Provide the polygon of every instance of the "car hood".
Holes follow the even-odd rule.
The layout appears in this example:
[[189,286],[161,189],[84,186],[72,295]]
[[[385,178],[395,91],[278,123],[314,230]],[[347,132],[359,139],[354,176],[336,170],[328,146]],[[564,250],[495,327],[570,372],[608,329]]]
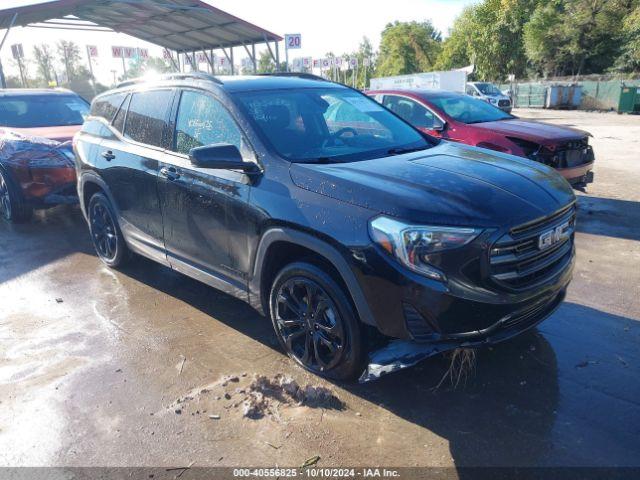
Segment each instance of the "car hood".
[[373,215],[381,213],[405,219],[415,223],[484,227],[512,226],[547,215],[575,200],[574,194],[567,182],[551,168],[516,157],[442,141],[437,147],[424,151],[372,160],[338,164],[292,164],[290,172],[293,182],[299,187],[344,202],[370,209]]
[[469,127],[498,134],[516,137],[546,145],[554,142],[580,139],[590,134],[581,130],[538,122],[519,119],[506,120],[473,124],[469,125]]
[[80,130],[81,125],[73,125],[71,126],[39,127],[31,128],[24,128],[2,127],[8,130],[19,133],[31,136],[43,137],[60,142],[64,142],[72,140],[73,136]]

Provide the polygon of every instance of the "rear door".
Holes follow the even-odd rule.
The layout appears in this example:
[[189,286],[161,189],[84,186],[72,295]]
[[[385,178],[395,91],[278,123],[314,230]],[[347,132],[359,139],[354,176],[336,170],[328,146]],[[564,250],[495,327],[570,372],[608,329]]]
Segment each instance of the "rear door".
[[166,263],[163,240],[162,219],[157,189],[157,176],[169,133],[168,120],[172,102],[175,91],[169,88],[139,91],[131,93],[114,119],[112,127],[118,132],[114,138],[103,140],[101,145],[102,169],[101,174],[110,189],[119,214],[120,225],[127,242],[136,250],[158,261]]
[[219,143],[227,143],[237,146],[246,161],[255,161],[255,155],[228,109],[210,93],[198,90],[185,89],[180,93],[175,114],[175,124],[172,148],[173,152],[165,156],[158,183],[164,222],[164,241],[169,262],[173,268],[221,289],[237,294],[246,288],[246,271],[248,263],[248,250],[246,210],[249,206],[250,178],[243,173],[229,170],[199,168],[191,164],[188,153],[194,147]]

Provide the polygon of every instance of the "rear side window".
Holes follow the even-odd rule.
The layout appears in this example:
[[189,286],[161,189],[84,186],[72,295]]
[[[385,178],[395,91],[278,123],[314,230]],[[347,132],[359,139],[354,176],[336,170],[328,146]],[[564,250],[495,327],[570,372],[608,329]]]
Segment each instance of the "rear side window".
[[138,142],[155,146],[162,146],[162,137],[164,129],[167,125],[166,118],[173,94],[173,90],[156,90],[133,93],[129,105],[124,132],[125,137]]
[[115,129],[121,133],[123,133],[125,117],[127,112],[128,102],[130,100],[130,96],[127,97],[116,115],[114,119],[112,124]]
[[118,93],[120,94],[107,95],[95,100],[92,106],[90,114],[93,116],[104,118],[107,122],[111,122],[126,96],[126,93]]
[[187,155],[192,148],[206,145],[224,143],[235,145],[239,150],[243,151],[241,131],[230,114],[220,102],[210,96],[201,93],[190,91],[183,91],[181,98],[176,125],[176,151]]

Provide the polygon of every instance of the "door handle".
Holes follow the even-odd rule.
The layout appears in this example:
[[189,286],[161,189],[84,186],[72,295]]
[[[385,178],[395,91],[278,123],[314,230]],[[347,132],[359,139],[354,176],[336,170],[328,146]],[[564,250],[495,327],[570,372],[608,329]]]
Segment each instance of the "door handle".
[[165,177],[169,180],[171,181],[176,180],[181,177],[180,176],[180,175],[175,167],[162,167],[159,171],[160,175],[161,175]]
[[109,150],[107,151],[102,152],[101,156],[107,160],[108,161],[110,161],[116,158],[112,151]]

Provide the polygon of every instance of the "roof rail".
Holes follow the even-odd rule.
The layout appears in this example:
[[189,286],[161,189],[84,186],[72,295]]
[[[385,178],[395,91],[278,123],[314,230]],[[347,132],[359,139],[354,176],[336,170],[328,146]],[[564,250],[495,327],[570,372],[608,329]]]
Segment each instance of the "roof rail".
[[309,73],[299,72],[275,72],[273,73],[261,73],[257,75],[262,76],[271,76],[292,77],[296,77],[300,78],[313,80],[324,81],[330,81],[323,77]]
[[175,73],[163,74],[157,77],[157,78],[141,77],[124,81],[119,83],[115,88],[120,88],[150,81],[151,80],[164,80],[187,79],[195,79],[211,81],[221,85],[224,83],[220,79],[210,74],[202,72],[191,72],[189,73]]

